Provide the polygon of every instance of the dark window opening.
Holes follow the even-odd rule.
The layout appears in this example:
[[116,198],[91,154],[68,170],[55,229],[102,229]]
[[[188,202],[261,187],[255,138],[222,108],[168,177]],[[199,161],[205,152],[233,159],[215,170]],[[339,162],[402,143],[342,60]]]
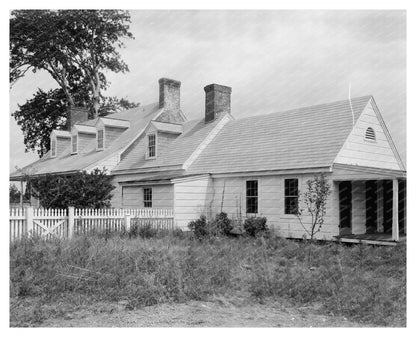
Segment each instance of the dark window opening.
[[249,180],[251,181],[246,181],[246,213],[258,213],[258,181],[256,180]]
[[296,215],[298,212],[298,179],[285,179],[285,214],[291,214]]
[[145,188],[143,189],[144,195],[143,199],[144,201],[144,207],[147,208],[151,208],[152,206],[152,188]]

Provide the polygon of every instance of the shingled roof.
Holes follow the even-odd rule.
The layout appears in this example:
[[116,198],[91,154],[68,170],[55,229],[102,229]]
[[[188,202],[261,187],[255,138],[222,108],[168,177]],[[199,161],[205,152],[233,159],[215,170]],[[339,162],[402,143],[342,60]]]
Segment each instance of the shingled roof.
[[[147,125],[160,111],[158,103],[148,105],[127,110],[106,116],[107,117],[130,121],[130,128],[123,133],[106,149],[102,151],[96,151],[96,146],[95,142],[91,142],[83,152],[75,155],[71,154],[71,150],[70,146],[65,150],[59,156],[52,158],[49,152],[45,154],[42,158],[18,171],[13,172],[10,176],[11,179],[20,177],[26,173],[32,175],[52,173],[68,173],[82,170],[128,146],[131,141],[134,140]],[[83,125],[94,126],[98,119],[92,119],[79,124]]]
[[[225,126],[189,168],[186,173],[222,173],[309,168],[330,166],[343,145],[352,129],[352,114],[349,100],[335,102],[286,111],[234,120],[229,122]],[[373,96],[365,96],[351,99],[355,122]]]
[[215,121],[209,123],[205,123],[205,118],[197,119],[185,122],[182,126],[183,128],[183,133],[171,141],[167,148],[154,159],[150,160],[146,160],[145,156],[146,148],[146,140],[143,135],[138,143],[121,161],[113,171],[115,173],[126,170],[155,168],[162,167],[183,165],[184,163],[191,155],[200,144],[223,118],[226,113],[222,113]]
[[[327,167],[331,165],[352,129],[352,119],[350,101],[344,100],[331,103],[229,121],[183,174],[223,173]],[[146,140],[143,134],[137,138],[150,122],[160,112],[158,103],[148,105],[112,114],[110,117],[130,121],[131,126],[104,151],[96,151],[96,142],[91,142],[83,153],[72,156],[70,146],[61,154],[55,158],[51,158],[49,153],[39,160],[21,170],[11,174],[11,178],[17,178],[26,172],[36,174],[73,172],[82,170],[129,146],[134,141],[119,163],[113,170],[113,174],[144,170],[157,173],[162,168],[167,169],[175,166],[179,169],[227,113],[224,113],[211,123],[206,123],[204,118],[188,121],[183,124],[183,133],[173,140],[155,160],[145,160]],[[356,122],[372,96],[352,98],[351,104]],[[95,126],[96,120],[89,120],[81,124]]]

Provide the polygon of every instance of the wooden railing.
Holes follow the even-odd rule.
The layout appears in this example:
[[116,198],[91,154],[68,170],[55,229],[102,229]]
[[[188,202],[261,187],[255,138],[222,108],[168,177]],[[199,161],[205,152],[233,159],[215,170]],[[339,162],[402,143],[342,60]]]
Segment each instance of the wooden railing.
[[83,234],[93,232],[130,230],[132,225],[144,226],[148,224],[157,229],[174,229],[174,217],[172,209],[157,209],[153,208],[139,209],[77,209],[70,207],[67,209],[47,209],[27,207],[28,208],[10,208],[10,240],[13,241],[28,236],[40,236],[46,238],[51,238],[55,237],[64,238],[70,238],[75,234]]

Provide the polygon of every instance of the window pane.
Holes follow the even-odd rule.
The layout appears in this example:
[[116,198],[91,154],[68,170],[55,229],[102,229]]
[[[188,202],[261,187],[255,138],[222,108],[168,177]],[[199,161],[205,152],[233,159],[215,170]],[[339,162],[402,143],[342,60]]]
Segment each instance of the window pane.
[[258,201],[257,197],[247,197],[246,213],[258,213]]
[[252,180],[250,181],[246,181],[246,213],[258,213],[258,181],[256,180]]
[[77,152],[77,135],[74,135],[72,138],[72,152],[75,153]]
[[285,196],[298,196],[298,179],[285,179]]
[[258,184],[257,180],[252,180],[254,181],[247,181],[246,184],[246,195],[249,196],[258,196]]
[[51,143],[51,154],[53,158],[56,154],[56,144],[55,140],[52,140]]
[[152,188],[144,188],[143,191],[144,195],[143,197],[144,203],[144,207],[152,207]]
[[155,135],[149,135],[148,138],[148,156],[151,157],[155,157],[156,153],[156,139]]
[[285,197],[285,214],[292,214],[296,215],[298,210],[298,197]]
[[99,149],[102,149],[103,147],[103,130],[98,130],[97,139],[98,144],[97,145]]

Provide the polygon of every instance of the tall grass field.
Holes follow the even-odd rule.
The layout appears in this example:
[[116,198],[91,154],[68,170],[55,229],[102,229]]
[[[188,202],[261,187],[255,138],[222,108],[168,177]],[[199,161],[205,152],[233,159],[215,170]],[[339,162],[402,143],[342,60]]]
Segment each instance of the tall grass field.
[[[361,245],[348,246],[337,243],[313,243],[275,238],[212,238],[200,241],[177,232],[153,235],[149,238],[131,237],[124,235],[100,235],[80,236],[70,240],[47,241],[34,238],[12,243],[10,247],[10,326],[38,326],[46,319],[61,316],[87,305],[92,306],[99,303],[124,303],[126,309],[133,309],[165,302],[173,303],[194,300],[208,301],[215,296],[242,296],[254,302],[286,300],[295,306],[308,306],[322,314],[345,317],[349,320],[383,326],[406,326],[406,247],[403,243],[395,247],[380,247]],[[308,259],[310,249],[312,259]]]

